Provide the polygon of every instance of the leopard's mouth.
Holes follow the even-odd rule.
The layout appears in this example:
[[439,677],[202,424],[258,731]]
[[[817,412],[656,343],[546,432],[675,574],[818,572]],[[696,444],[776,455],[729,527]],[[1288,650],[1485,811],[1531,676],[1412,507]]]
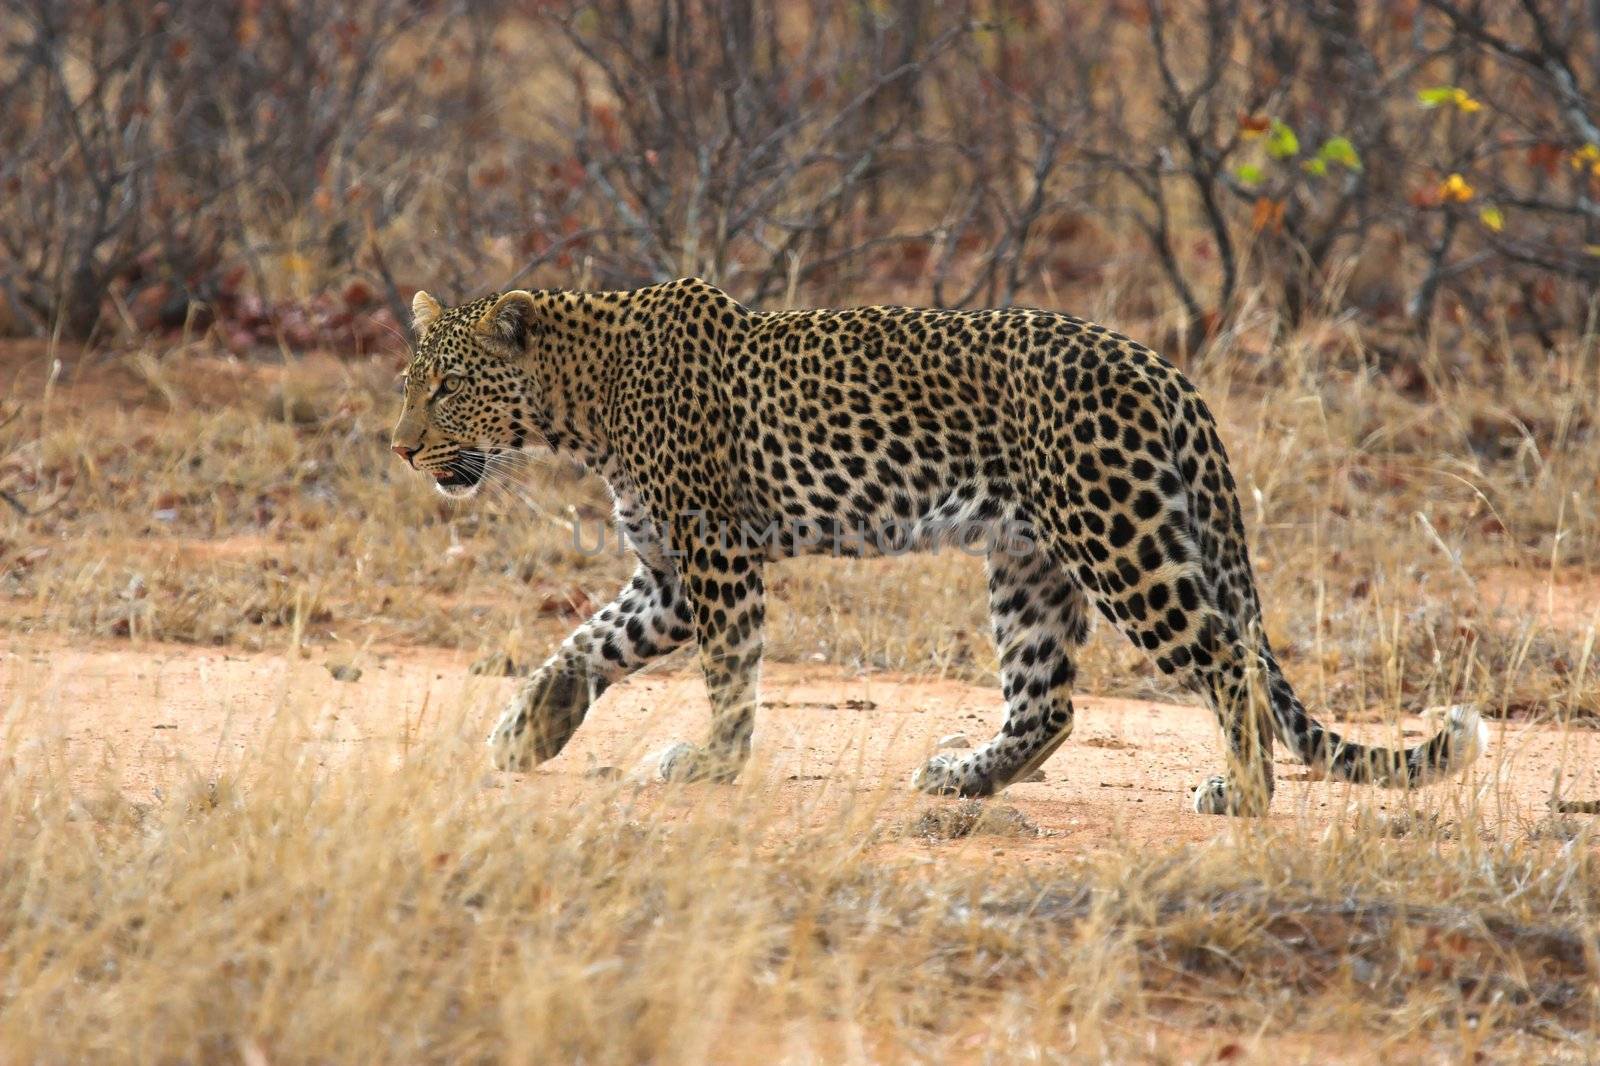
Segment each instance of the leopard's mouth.
[[463,449],[442,467],[432,472],[440,492],[450,497],[461,498],[471,496],[479,486],[486,472],[488,456],[480,451]]

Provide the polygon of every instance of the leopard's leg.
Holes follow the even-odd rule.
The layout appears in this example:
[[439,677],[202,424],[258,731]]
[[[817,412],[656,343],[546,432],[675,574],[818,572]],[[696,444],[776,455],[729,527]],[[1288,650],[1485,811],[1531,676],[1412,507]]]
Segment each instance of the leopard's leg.
[[674,569],[641,561],[632,578],[611,603],[594,613],[565,639],[559,648],[519,688],[488,739],[494,765],[501,770],[523,771],[558,754],[581,724],[590,706],[609,686],[640,667],[686,643],[693,634],[691,613]]
[[1273,794],[1272,752],[1274,737],[1269,713],[1270,695],[1261,688],[1260,657],[1251,655],[1246,647],[1255,634],[1240,634],[1219,611],[1187,515],[1187,500],[1181,493],[1164,498],[1146,489],[1089,522],[1080,515],[1078,523],[1062,522],[1070,534],[1060,540],[1060,551],[1073,557],[1076,574],[1101,612],[1152,658],[1159,669],[1207,698],[1216,713],[1226,743],[1226,773],[1209,778],[1196,789],[1193,808],[1202,813],[1264,815]]
[[[1226,627],[1218,625],[1216,640],[1197,642],[1194,651],[1199,652],[1202,645],[1213,645],[1212,661],[1203,665],[1191,662],[1185,679],[1191,688],[1206,696],[1215,710],[1224,735],[1227,761],[1224,774],[1210,776],[1196,788],[1191,802],[1196,813],[1261,816],[1267,814],[1274,790],[1272,759],[1274,736],[1271,721],[1274,687],[1287,684],[1270,676],[1261,652],[1252,653],[1247,640],[1225,632]],[[1181,675],[1182,670],[1168,670]]]
[[1076,675],[1075,655],[1088,635],[1087,597],[1077,579],[1053,556],[1036,544],[1026,555],[992,551],[987,559],[991,623],[998,653],[1006,710],[1004,725],[992,739],[969,754],[937,754],[914,774],[913,785],[925,792],[978,796],[991,794],[1031,774],[1071,735],[1074,716],[1070,690]]
[[674,781],[732,781],[747,762],[751,750],[763,640],[764,610],[763,560],[757,552],[739,546],[711,545],[689,550],[678,562],[689,605],[712,710],[712,724],[706,743],[700,748],[681,742],[667,749],[658,765],[662,779]]

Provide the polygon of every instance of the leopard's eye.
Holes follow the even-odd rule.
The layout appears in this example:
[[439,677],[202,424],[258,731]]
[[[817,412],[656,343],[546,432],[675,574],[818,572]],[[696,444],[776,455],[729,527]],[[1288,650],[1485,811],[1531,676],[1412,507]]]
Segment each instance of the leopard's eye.
[[437,389],[436,395],[443,396],[459,391],[464,383],[462,376],[454,374],[449,374],[442,378]]

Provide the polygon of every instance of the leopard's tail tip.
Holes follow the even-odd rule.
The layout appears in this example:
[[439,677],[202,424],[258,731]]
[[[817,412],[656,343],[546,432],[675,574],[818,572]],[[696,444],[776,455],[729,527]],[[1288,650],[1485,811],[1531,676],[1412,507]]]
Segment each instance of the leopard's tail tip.
[[1448,708],[1445,713],[1444,729],[1449,738],[1446,756],[1438,769],[1439,776],[1455,775],[1470,766],[1487,748],[1489,741],[1489,729],[1477,707],[1471,704],[1458,704]]

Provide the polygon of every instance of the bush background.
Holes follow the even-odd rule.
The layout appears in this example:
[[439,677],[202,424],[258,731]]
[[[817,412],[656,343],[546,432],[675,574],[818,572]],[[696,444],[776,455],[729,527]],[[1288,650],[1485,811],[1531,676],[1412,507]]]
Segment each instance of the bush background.
[[627,287],[698,273],[758,306],[899,301],[960,307],[1024,302],[1139,324],[1177,358],[1199,353],[1241,323],[1279,332],[1315,316],[1344,316],[1381,336],[1380,355],[1414,362],[1419,340],[1438,334],[1468,356],[1487,339],[1504,356],[1537,351],[1587,321],[1600,268],[1600,116],[1591,85],[1600,51],[1600,9],[1580,1],[1240,0],[745,2],[290,0],[9,0],[0,39],[0,253],[0,330],[91,338],[215,324],[229,345],[378,344],[372,311],[400,319],[411,288],[425,284],[450,299],[510,286]]

